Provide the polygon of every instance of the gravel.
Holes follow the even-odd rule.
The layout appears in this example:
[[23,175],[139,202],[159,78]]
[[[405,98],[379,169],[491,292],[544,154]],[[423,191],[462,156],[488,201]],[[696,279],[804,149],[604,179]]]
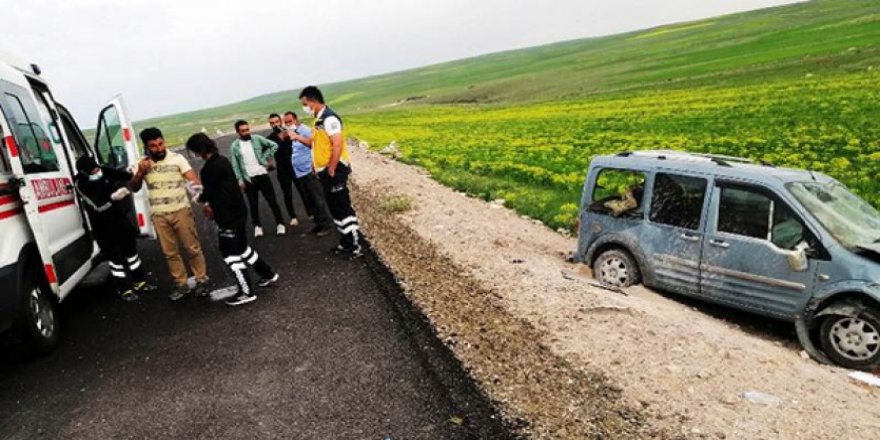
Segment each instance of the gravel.
[[[859,385],[847,377],[848,370],[818,364],[802,358],[795,338],[777,329],[781,326],[722,309],[707,315],[705,307],[639,287],[627,289],[622,294],[590,286],[587,268],[566,263],[563,257],[575,247],[575,240],[522,217],[502,206],[469,197],[436,183],[423,171],[358,148],[353,148],[355,198],[367,235],[401,281],[412,301],[421,307],[445,341],[510,419],[520,421],[535,438],[873,438],[880,429],[880,390]],[[394,214],[377,211],[378,200],[391,194],[411,198],[412,209]],[[749,391],[777,397],[779,405],[756,405],[741,397]]]

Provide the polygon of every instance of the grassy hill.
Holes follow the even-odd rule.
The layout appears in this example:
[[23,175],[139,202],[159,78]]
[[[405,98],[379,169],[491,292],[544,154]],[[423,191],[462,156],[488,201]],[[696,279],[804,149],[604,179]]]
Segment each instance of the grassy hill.
[[[876,205],[880,205],[880,185],[873,183],[880,167],[880,75],[880,1],[815,0],[808,2],[606,37],[581,40],[495,54],[335,84],[321,85],[331,104],[347,118],[349,133],[379,146],[398,140],[406,161],[423,166],[442,182],[481,197],[506,199],[513,208],[555,226],[569,227],[577,211],[584,170],[594,154],[630,149],[671,148],[733,154],[770,160],[782,165],[816,168],[839,178]],[[299,108],[294,91],[286,91],[216,108],[141,122],[163,126],[173,144],[200,128],[227,130],[232,121],[240,117],[262,122],[268,112]]]
[[[761,82],[774,79],[862,70],[880,63],[880,2],[853,0],[815,0],[810,2],[754,11],[607,37],[578,40],[488,55],[394,73],[322,86],[335,107],[344,113],[361,112],[398,106],[415,107],[438,104],[500,104],[580,98],[649,90],[714,85],[732,85]],[[230,122],[240,116],[261,120],[268,112],[298,107],[294,89],[262,96],[225,106],[142,121],[139,125],[161,125],[172,131],[206,128],[227,130]]]

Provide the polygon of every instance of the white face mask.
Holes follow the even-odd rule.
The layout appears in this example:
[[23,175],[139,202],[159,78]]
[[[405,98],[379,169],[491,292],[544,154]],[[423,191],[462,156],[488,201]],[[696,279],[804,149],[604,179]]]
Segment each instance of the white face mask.
[[310,107],[308,106],[303,106],[302,110],[307,114],[313,115],[314,117],[314,114]]
[[93,174],[89,175],[89,180],[92,181],[100,181],[103,176],[103,175],[102,171],[99,170],[98,172]]

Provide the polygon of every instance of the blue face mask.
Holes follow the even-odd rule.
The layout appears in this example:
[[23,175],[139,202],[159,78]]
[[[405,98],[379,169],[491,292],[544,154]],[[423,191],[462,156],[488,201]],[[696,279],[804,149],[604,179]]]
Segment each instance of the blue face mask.
[[97,173],[89,175],[89,180],[94,182],[100,180],[103,176],[102,170],[101,172],[100,169]]

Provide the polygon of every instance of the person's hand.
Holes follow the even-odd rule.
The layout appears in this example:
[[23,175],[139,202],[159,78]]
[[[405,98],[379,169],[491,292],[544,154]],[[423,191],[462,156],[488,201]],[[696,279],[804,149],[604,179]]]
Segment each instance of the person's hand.
[[246,185],[244,181],[242,180],[239,181],[239,186],[242,192],[244,192],[246,188]]
[[206,218],[210,220],[214,220],[214,212],[211,206],[206,204],[203,208],[203,213]]
[[270,172],[276,169],[276,166],[274,160],[268,160],[266,166],[266,170]]
[[143,175],[147,173],[151,167],[151,163],[150,159],[145,157],[140,160],[138,164],[138,173]]
[[124,199],[126,197],[132,193],[125,187],[121,187],[111,194],[110,198],[114,201],[120,201]]
[[327,167],[327,171],[328,175],[332,178],[335,177],[336,170],[336,166],[334,164],[333,166],[329,166]]
[[282,130],[279,135],[281,139],[285,140],[290,140],[291,138],[291,134],[290,132],[286,130]]

